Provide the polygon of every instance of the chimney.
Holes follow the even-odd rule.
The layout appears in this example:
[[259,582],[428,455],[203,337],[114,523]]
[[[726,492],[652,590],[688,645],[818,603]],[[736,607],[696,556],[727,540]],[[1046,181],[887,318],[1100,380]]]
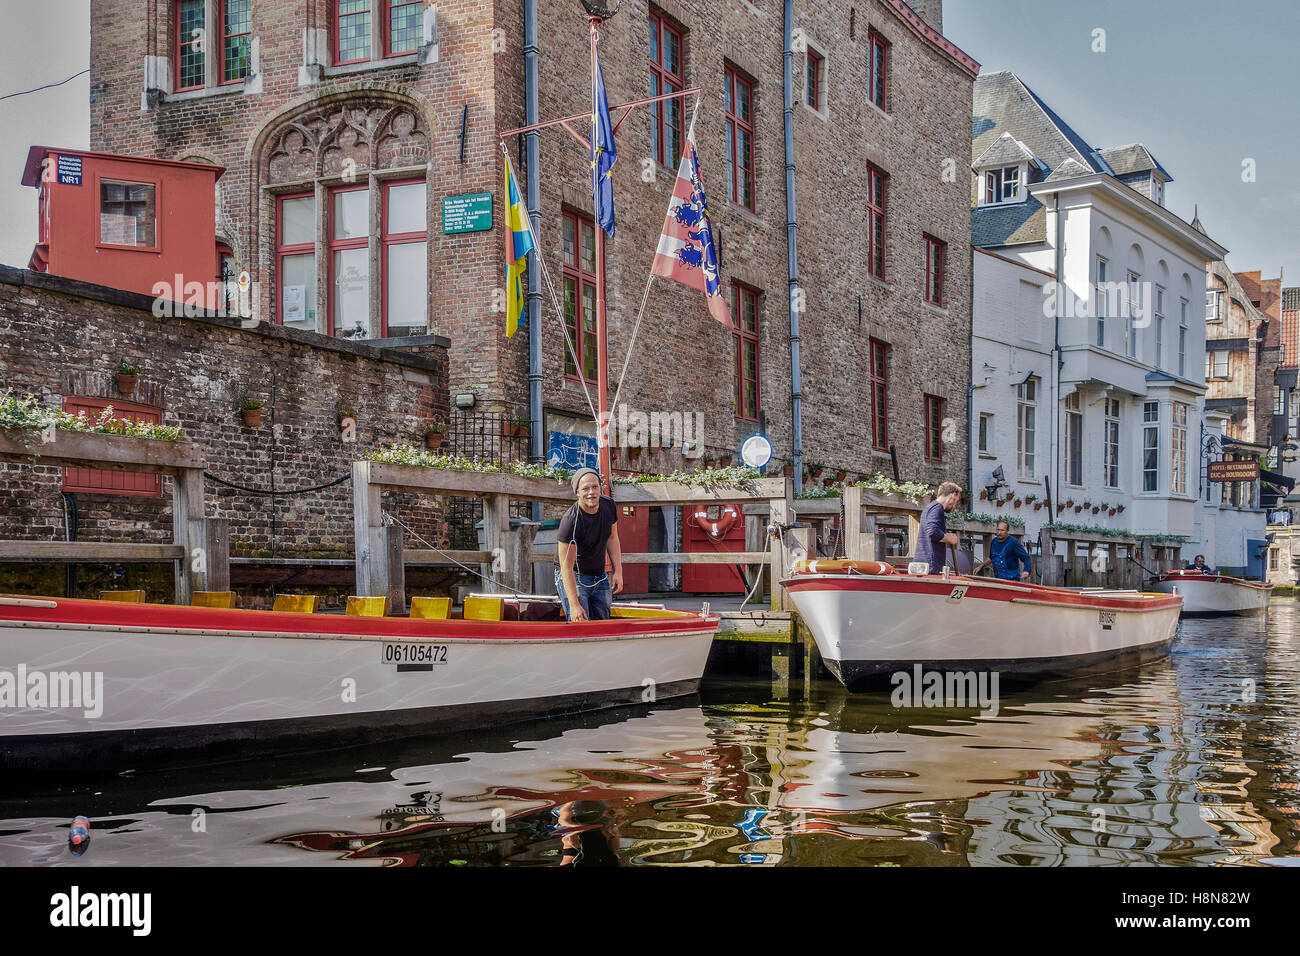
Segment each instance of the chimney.
[[908,5],[931,27],[941,35],[943,31],[942,16],[942,0],[908,0]]

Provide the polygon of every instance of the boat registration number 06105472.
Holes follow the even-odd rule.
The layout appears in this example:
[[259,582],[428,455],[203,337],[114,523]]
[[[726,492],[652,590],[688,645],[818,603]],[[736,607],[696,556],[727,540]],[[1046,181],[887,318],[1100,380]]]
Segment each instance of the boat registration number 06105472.
[[423,665],[421,669],[432,665],[448,663],[448,647],[444,644],[405,642],[383,642],[382,661],[386,664],[395,664],[401,667],[405,665]]

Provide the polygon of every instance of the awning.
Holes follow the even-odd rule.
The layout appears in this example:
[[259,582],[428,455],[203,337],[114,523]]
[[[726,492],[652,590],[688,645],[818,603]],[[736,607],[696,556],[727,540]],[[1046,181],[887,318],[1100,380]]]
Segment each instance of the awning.
[[1271,485],[1280,492],[1284,494],[1291,492],[1295,485],[1295,479],[1285,475],[1262,469],[1260,470],[1260,480],[1265,484]]

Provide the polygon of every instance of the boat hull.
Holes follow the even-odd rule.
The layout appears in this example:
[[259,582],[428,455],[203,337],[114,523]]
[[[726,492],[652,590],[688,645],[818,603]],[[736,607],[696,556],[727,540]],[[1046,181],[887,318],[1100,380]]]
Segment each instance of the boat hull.
[[1152,585],[1154,590],[1161,593],[1177,593],[1183,596],[1183,616],[1249,615],[1266,612],[1271,595],[1272,585],[1220,575],[1185,575],[1167,574],[1156,578]]
[[889,682],[890,675],[910,671],[917,663],[929,670],[996,672],[1004,678],[1031,680],[1099,672],[1139,664],[1166,654],[1177,629],[1179,600],[1171,597],[1078,592],[965,578],[873,576],[851,575],[802,575],[784,582],[795,606],[814,635],[826,666],[851,690]]
[[[588,625],[358,618],[123,605],[119,607],[53,599],[54,608],[0,607],[0,683],[9,675],[10,697],[21,682],[23,697],[0,709],[0,760],[4,765],[46,769],[134,765],[131,761],[163,759],[178,751],[207,760],[313,748],[350,746],[417,734],[440,733],[685,695],[698,689],[717,620],[689,614],[678,618],[592,622]],[[433,645],[437,663],[398,664],[386,659],[385,645]],[[69,707],[68,678],[55,707],[54,675],[84,675],[81,698]],[[36,700],[33,674],[45,675],[46,699]]]

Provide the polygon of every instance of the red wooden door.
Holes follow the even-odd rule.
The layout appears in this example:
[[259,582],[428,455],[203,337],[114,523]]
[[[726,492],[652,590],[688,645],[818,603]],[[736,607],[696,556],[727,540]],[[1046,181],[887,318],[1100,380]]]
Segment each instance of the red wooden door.
[[[745,524],[740,505],[683,506],[683,548],[685,552],[740,552],[744,550],[745,538]],[[703,564],[689,563],[682,566],[682,591],[689,593],[745,593],[747,589],[739,566],[731,564]]]
[[[618,523],[619,542],[623,553],[644,553],[649,551],[649,522],[650,508],[645,506],[637,507],[619,504]],[[624,594],[646,594],[649,590],[649,564],[630,564],[625,562],[623,567],[624,583]]]

